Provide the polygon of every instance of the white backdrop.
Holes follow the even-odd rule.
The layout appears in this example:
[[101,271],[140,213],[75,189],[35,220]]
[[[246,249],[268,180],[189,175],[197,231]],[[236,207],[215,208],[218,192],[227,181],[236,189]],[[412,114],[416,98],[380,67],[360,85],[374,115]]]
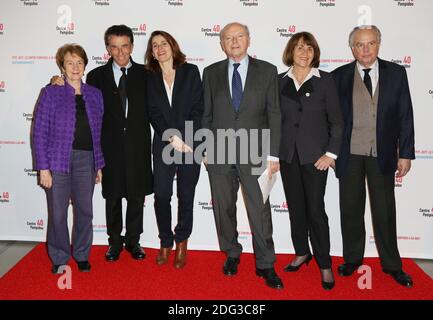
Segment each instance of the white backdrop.
[[[348,34],[355,25],[374,23],[381,29],[383,36],[380,57],[404,65],[407,69],[414,107],[417,157],[408,176],[396,181],[398,235],[400,252],[403,257],[433,258],[433,203],[431,185],[433,174],[433,149],[431,120],[433,116],[433,43],[431,33],[433,29],[433,2],[429,0],[236,0],[61,0],[6,0],[0,2],[0,240],[20,240],[45,241],[47,220],[45,192],[37,185],[36,174],[33,170],[30,143],[30,130],[35,103],[40,90],[58,70],[54,58],[57,48],[66,43],[77,42],[85,48],[89,57],[88,71],[108,60],[102,37],[106,28],[114,24],[126,24],[133,28],[135,35],[134,61],[142,63],[147,40],[152,30],[161,29],[170,32],[178,41],[189,61],[198,65],[201,71],[206,66],[225,57],[219,46],[219,31],[228,22],[239,21],[248,25],[251,33],[250,54],[276,64],[280,73],[286,70],[280,59],[289,37],[295,32],[306,30],[315,34],[321,48],[321,68],[328,72],[353,59],[347,44]],[[197,188],[194,209],[194,227],[189,246],[193,249],[218,250],[207,172],[203,169]],[[291,242],[287,208],[280,179],[271,194],[275,246],[278,253],[294,252]],[[338,185],[333,172],[329,172],[326,205],[331,231],[331,255],[342,255],[338,201]],[[159,247],[152,195],[146,199],[144,219],[144,231],[140,243],[146,247]],[[107,244],[104,207],[100,186],[96,186],[94,198],[94,244]],[[238,213],[240,239],[245,251],[252,252],[251,236],[241,195]],[[377,256],[368,208],[366,215],[366,256]],[[174,198],[172,204],[176,212],[177,202]]]

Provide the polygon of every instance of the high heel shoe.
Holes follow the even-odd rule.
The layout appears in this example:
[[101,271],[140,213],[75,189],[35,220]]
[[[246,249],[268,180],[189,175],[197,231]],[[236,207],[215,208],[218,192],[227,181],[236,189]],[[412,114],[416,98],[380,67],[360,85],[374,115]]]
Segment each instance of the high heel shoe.
[[293,264],[288,264],[284,269],[285,272],[294,272],[298,271],[303,264],[304,264],[308,265],[309,263],[312,259],[312,255],[310,254],[308,254],[306,258],[303,262],[296,266],[292,265]]
[[323,289],[328,290],[329,290],[333,289],[335,285],[335,282],[332,271],[331,269],[330,271],[332,275],[332,278],[333,280],[329,282],[324,281],[324,272],[329,269],[321,269],[321,277],[322,281],[321,282]]

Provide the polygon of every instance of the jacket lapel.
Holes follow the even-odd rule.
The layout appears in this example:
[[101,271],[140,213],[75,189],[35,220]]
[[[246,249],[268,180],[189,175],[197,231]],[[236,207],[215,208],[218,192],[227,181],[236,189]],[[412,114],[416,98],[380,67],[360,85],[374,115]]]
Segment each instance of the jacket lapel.
[[[155,74],[156,80],[158,84],[158,89],[160,92],[160,96],[163,97],[164,103],[164,109],[169,108],[170,108],[170,104],[165,87],[165,84],[163,78],[162,72],[156,72]],[[173,104],[173,101],[172,102]]]
[[385,101],[385,97],[387,96],[386,91],[387,93],[387,84],[391,82],[389,81],[388,80],[388,75],[385,64],[382,60],[378,58],[379,68],[379,79],[378,83],[379,91],[377,110],[377,121],[380,121],[381,118],[383,113],[383,110],[386,104]]
[[224,88],[223,91],[228,103],[225,105],[230,105],[231,107],[232,112],[234,112],[230,91],[228,77],[228,66],[229,60],[227,59],[220,64],[219,68],[218,81],[218,85],[221,84],[221,87]]
[[180,89],[181,85],[184,81],[184,74],[183,70],[182,65],[176,69],[172,92],[172,102],[171,106],[172,108],[176,108],[176,97],[178,96],[178,92]]
[[310,95],[314,92],[314,84],[316,80],[316,77],[314,76],[302,84],[302,85],[299,89],[299,91],[296,90],[296,87],[293,79],[288,76],[284,76],[283,81],[284,79],[283,86],[281,92],[282,95],[301,104],[302,104],[302,100],[304,97],[308,97]]
[[123,115],[123,110],[122,105],[120,101],[120,98],[117,85],[116,84],[114,77],[113,66],[113,60],[111,57],[110,59],[105,66],[104,75],[104,79],[106,80],[106,84],[108,87],[110,93],[111,91],[114,98],[119,100],[114,103],[116,107],[116,113]]
[[107,82],[107,84],[111,90],[117,91],[117,86],[114,78],[113,65],[113,61],[111,57],[110,59],[105,66],[104,73],[104,77]]
[[244,88],[240,105],[239,110],[239,114],[242,110],[242,108],[245,103],[246,99],[244,98],[249,96],[249,92],[253,90],[253,85],[257,76],[258,76],[256,60],[250,56],[248,56],[248,69],[246,78]]
[[354,78],[356,66],[356,59],[349,67],[347,74],[347,78],[342,82],[344,83],[343,88],[340,92],[344,92],[344,95],[341,97],[342,99],[341,103],[342,107],[347,106],[348,110],[345,111],[346,114],[349,114],[350,118],[350,121],[353,121],[353,92]]
[[295,101],[300,102],[299,99],[293,79],[287,76],[284,76],[282,85],[281,94],[287,98],[288,98]]

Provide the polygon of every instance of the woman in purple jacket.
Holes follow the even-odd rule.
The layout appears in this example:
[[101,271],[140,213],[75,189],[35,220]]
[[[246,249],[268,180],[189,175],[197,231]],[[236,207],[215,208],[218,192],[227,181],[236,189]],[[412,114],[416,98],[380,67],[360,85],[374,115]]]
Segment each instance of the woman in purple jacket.
[[100,141],[103,112],[103,101],[101,91],[81,81],[88,61],[87,55],[81,46],[74,44],[67,44],[58,49],[56,56],[56,62],[61,71],[66,82],[66,86],[48,86],[43,89],[35,113],[35,119],[33,131],[33,144],[35,159],[35,168],[40,174],[40,184],[47,189],[48,209],[48,221],[47,240],[48,252],[53,264],[51,272],[58,274],[62,273],[71,256],[71,246],[67,221],[68,209],[70,198],[74,207],[74,222],[72,236],[72,256],[76,261],[80,271],[90,271],[90,265],[88,259],[93,238],[93,230],[92,223],[93,215],[92,200],[95,183],[101,182],[102,178],[101,169],[104,165]]

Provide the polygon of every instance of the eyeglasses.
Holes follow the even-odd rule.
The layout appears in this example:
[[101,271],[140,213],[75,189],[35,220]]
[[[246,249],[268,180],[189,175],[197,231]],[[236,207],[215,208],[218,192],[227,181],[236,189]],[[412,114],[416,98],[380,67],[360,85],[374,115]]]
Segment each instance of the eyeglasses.
[[354,47],[358,50],[364,50],[366,48],[370,49],[374,48],[378,46],[378,42],[376,41],[373,41],[365,43],[361,43],[359,42],[355,43]]
[[239,33],[239,34],[232,35],[228,35],[223,38],[223,41],[227,43],[231,43],[235,41],[239,41],[245,37],[247,36],[243,33]]

